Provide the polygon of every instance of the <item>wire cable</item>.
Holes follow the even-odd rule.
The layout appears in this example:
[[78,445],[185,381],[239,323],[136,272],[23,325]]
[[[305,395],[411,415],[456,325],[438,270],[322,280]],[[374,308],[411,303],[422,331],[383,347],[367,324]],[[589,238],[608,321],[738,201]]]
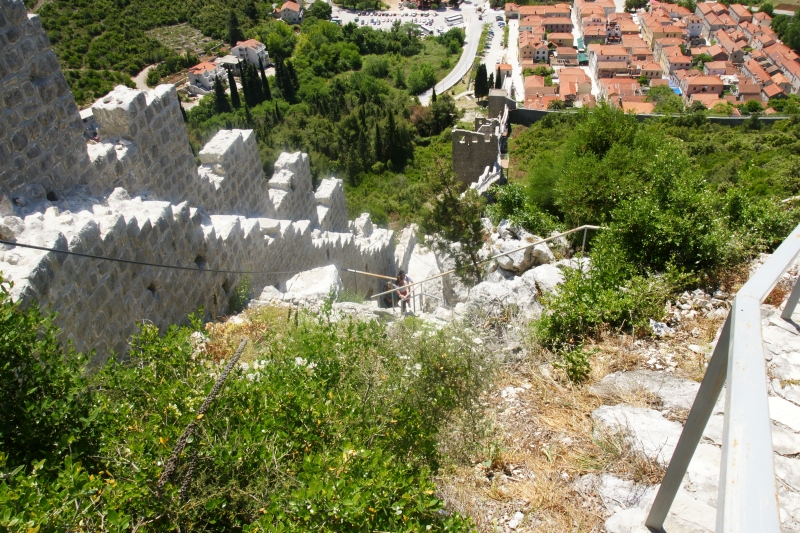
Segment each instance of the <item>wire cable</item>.
[[[9,241],[0,239],[0,244],[11,246],[17,246],[42,251],[59,253],[92,259],[109,261],[144,266],[207,273],[232,274],[297,274],[305,270],[283,271],[245,271],[227,270],[209,269],[197,267],[192,267],[154,263],[101,256],[66,250],[62,250],[28,244]],[[352,259],[361,255],[360,253],[331,264],[336,266],[347,262]]]

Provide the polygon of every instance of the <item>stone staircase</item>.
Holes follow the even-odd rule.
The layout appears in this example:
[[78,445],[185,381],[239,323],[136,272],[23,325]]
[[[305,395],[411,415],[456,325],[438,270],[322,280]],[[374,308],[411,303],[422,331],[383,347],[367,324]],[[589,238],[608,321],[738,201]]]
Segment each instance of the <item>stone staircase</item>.
[[[764,340],[764,353],[769,379],[768,387],[775,469],[779,500],[782,532],[800,531],[800,312],[794,313],[792,321],[782,320],[779,309],[769,305],[762,305],[762,328]],[[644,393],[655,397],[661,408],[638,407],[624,403],[601,406],[591,414],[597,430],[613,434],[622,433],[629,445],[652,460],[664,466],[668,464],[682,431],[681,413],[684,419],[699,388],[699,383],[673,375],[668,367],[661,370],[639,370],[609,374],[593,388],[598,396],[609,399]],[[667,533],[703,533],[715,531],[724,411],[724,395],[723,391],[688,469],[664,527]],[[607,533],[648,533],[644,522],[659,487],[642,485],[607,474],[582,476],[576,483],[576,491],[598,493],[610,515],[605,524]]]

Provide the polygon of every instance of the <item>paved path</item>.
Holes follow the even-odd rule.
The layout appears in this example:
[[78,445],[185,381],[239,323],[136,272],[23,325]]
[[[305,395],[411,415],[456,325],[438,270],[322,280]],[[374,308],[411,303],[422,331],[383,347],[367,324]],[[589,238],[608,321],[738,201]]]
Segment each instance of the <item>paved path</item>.
[[512,86],[514,91],[513,99],[517,101],[524,101],[524,81],[523,70],[521,65],[521,61],[519,57],[519,19],[513,19],[508,21],[509,31],[508,61],[512,66],[512,85],[508,85],[509,91],[509,97],[512,98]]
[[[435,87],[437,94],[441,94],[455,85],[461,80],[471,67],[476,54],[484,21],[479,20],[477,14],[471,6],[466,6],[461,9],[461,13],[464,17],[466,30],[466,37],[464,49],[462,55],[454,69],[442,80]],[[429,90],[419,95],[419,99],[422,105],[427,106],[433,91]]]

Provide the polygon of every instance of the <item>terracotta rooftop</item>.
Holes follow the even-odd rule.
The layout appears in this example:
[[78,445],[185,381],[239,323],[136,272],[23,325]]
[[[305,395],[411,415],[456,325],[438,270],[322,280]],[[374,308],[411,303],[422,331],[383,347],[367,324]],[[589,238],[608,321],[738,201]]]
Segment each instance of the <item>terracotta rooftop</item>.
[[190,68],[189,72],[196,74],[201,74],[207,71],[213,71],[217,69],[219,65],[206,61],[198,64]]

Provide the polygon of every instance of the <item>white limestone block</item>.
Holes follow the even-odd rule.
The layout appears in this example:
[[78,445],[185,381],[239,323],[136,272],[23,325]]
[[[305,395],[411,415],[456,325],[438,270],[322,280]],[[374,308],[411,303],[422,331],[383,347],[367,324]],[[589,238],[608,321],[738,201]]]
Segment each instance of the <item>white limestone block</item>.
[[522,278],[532,278],[540,289],[546,293],[551,293],[555,292],[557,288],[564,280],[563,274],[559,268],[552,264],[542,264],[524,273]]
[[283,300],[294,301],[317,300],[323,300],[332,294],[338,294],[342,289],[342,282],[337,268],[333,265],[327,266],[305,271],[295,275],[286,282],[286,291]]
[[634,407],[623,404],[613,406],[602,406],[592,412],[592,419],[607,431],[613,433],[622,432],[632,447],[639,450],[651,459],[655,460],[664,465],[668,464],[676,446],[682,430],[681,424],[666,419],[658,412],[652,409]]

